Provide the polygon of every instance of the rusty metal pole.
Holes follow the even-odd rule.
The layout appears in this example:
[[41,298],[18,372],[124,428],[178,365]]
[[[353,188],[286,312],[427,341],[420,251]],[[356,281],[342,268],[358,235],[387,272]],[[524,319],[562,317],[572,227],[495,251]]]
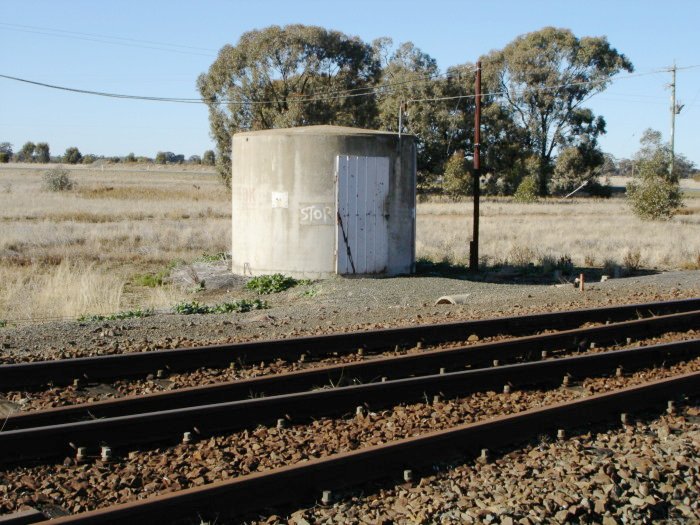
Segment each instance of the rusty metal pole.
[[480,137],[481,115],[481,62],[477,60],[476,66],[475,97],[474,145],[473,158],[473,228],[472,239],[470,242],[470,263],[469,267],[471,272],[478,272],[479,254],[478,255],[479,233],[479,210],[480,188]]

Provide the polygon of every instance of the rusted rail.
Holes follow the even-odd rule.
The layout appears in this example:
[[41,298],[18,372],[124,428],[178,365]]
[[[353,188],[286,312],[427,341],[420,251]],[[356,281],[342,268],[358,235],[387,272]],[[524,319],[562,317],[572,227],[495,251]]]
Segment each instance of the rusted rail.
[[472,454],[484,447],[492,450],[518,443],[558,428],[578,427],[615,418],[622,412],[628,413],[650,407],[683,394],[696,395],[700,390],[700,371],[585,398],[571,402],[557,404],[478,422],[381,445],[313,460],[264,472],[252,474],[159,496],[51,520],[53,525],[64,525],[161,523],[178,520],[186,516],[232,516],[290,502],[311,501],[318,498],[322,490],[343,488],[378,479],[398,479],[404,469],[417,469]]
[[175,349],[4,365],[0,366],[0,389],[42,385],[48,383],[65,384],[79,378],[97,381],[117,378],[143,376],[162,368],[172,372],[187,371],[202,367],[226,367],[232,362],[258,361],[276,359],[297,360],[302,353],[311,356],[352,353],[360,348],[370,351],[416,344],[416,342],[433,343],[462,340],[474,333],[482,337],[501,334],[520,335],[547,329],[568,329],[590,322],[614,322],[632,318],[700,310],[700,298],[586,309],[531,315],[377,330],[342,334]]
[[637,338],[647,337],[668,331],[700,327],[700,312],[687,312],[611,324],[460,347],[399,356],[378,358],[349,364],[335,365],[294,372],[138,396],[134,396],[37,411],[21,412],[11,416],[4,422],[5,430],[60,424],[83,419],[93,419],[167,410],[198,405],[219,403],[256,396],[270,396],[310,390],[316,388],[378,381],[383,377],[395,379],[412,375],[431,375],[440,370],[463,370],[466,365],[473,368],[485,365],[490,366],[495,359],[503,363],[517,359],[539,358],[542,351],[585,349],[592,340],[600,345],[616,341],[624,341],[629,334]]
[[504,385],[520,386],[561,384],[564,376],[576,379],[609,373],[620,367],[627,371],[700,356],[700,339],[534,362],[337,388],[259,398],[81,422],[0,432],[0,462],[32,458],[72,454],[70,443],[97,451],[100,442],[115,447],[158,441],[176,441],[186,432],[197,432],[206,436],[236,429],[270,423],[285,417],[304,422],[309,418],[347,413],[359,405],[365,405],[374,410],[401,403],[432,399],[434,395],[453,397],[480,391],[502,389]]

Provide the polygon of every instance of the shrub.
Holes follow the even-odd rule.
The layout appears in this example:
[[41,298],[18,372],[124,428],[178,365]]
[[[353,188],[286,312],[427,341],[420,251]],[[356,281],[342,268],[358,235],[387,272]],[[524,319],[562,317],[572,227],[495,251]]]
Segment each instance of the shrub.
[[302,282],[290,277],[278,273],[278,274],[256,276],[246,283],[246,288],[260,294],[266,294],[277,293],[288,289],[302,283]]
[[588,267],[594,267],[596,264],[596,258],[595,254],[586,254],[584,257],[584,264]]
[[61,167],[57,167],[46,171],[43,176],[44,184],[47,190],[56,192],[61,191],[70,191],[75,187],[75,183],[70,176],[70,171]]
[[678,184],[667,180],[661,177],[644,177],[641,181],[628,183],[627,192],[628,201],[634,213],[641,218],[647,220],[668,220],[673,216],[678,208],[682,206],[682,195]]
[[514,195],[515,202],[528,203],[536,202],[538,199],[538,184],[537,179],[534,175],[530,175],[523,178],[518,187]]
[[468,170],[466,161],[463,150],[458,150],[449,158],[445,164],[445,170],[443,178],[443,188],[445,193],[453,197],[465,196],[471,194],[472,184],[472,177]]
[[9,153],[4,151],[0,151],[0,163],[9,163],[10,160],[12,155]]

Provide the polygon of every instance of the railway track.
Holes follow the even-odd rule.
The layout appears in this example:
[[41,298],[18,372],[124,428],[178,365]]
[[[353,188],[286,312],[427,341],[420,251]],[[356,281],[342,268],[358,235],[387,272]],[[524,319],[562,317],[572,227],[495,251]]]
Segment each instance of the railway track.
[[334,455],[268,471],[246,475],[172,493],[59,518],[49,522],[57,525],[80,524],[175,522],[186,516],[234,516],[291,502],[318,499],[322,491],[339,489],[379,479],[399,479],[407,472],[466,456],[473,456],[485,448],[491,450],[521,442],[558,429],[576,428],[617,418],[622,414],[653,407],[678,397],[680,393],[693,394],[700,392],[700,371],[566,402],[451,428],[368,448]]
[[539,359],[544,351],[561,353],[587,349],[591,343],[599,345],[627,340],[629,334],[634,334],[635,339],[652,336],[671,330],[680,330],[700,326],[700,312],[682,313],[551,333],[400,356],[382,357],[354,363],[319,367],[307,370],[182,389],[146,395],[133,396],[35,411],[21,412],[8,416],[4,424],[5,430],[60,424],[76,421],[119,416],[225,402],[245,398],[285,394],[334,386],[358,384],[418,375],[430,375],[436,372],[490,366],[496,361],[504,364],[509,361]]
[[78,447],[83,447],[95,453],[103,443],[115,447],[181,439],[185,432],[202,437],[238,429],[273,423],[281,419],[302,422],[312,417],[333,416],[349,413],[358,407],[375,410],[398,404],[443,397],[463,396],[474,392],[514,387],[559,385],[564,381],[615,373],[618,368],[628,371],[700,357],[700,338],[688,341],[519,364],[417,377],[352,386],[286,394],[134,414],[36,427],[28,426],[0,433],[0,463],[44,457],[69,455]]
[[49,384],[69,384],[75,380],[102,381],[118,378],[143,377],[160,369],[171,372],[190,371],[203,367],[224,368],[232,363],[255,362],[273,359],[298,360],[302,354],[311,358],[334,354],[341,355],[355,352],[360,348],[369,353],[397,347],[465,340],[472,333],[482,338],[501,334],[520,335],[546,330],[566,330],[588,323],[615,322],[637,318],[700,310],[700,298],[646,303],[540,314],[387,329],[341,334],[185,348],[46,361],[0,365],[0,390]]
[[[586,351],[592,343],[601,345],[700,327],[699,299],[601,309],[564,312],[560,317],[536,316],[505,319],[513,334],[543,330],[547,318],[564,331],[390,357],[381,357],[353,363],[147,395],[17,414],[8,417],[0,437],[0,464],[74,454],[77,447],[86,447],[92,455],[104,443],[117,450],[138,444],[180,441],[184,433],[199,438],[264,424],[302,423],[310,418],[343,415],[368,408],[375,410],[403,403],[464,396],[482,391],[559,385],[564,382],[696,359],[700,354],[700,339],[569,356],[565,353]],[[533,432],[588,424],[624,412],[634,411],[683,395],[700,393],[700,376],[698,372],[523,413],[458,427],[281,468],[135,502],[60,518],[52,523],[113,523],[170,520],[198,511],[235,514],[320,494],[321,490],[334,489],[379,478],[394,477],[405,468],[418,468],[486,447],[495,448],[531,437]],[[506,329],[491,320],[441,325],[443,332],[427,327],[378,331],[377,340],[371,334],[343,334],[347,339],[333,335],[325,348],[322,337],[273,342],[269,349],[263,342],[148,353],[178,357],[176,368],[195,366],[179,355],[200,351],[212,354],[208,363],[229,363],[231,356],[215,356],[216,351],[247,356],[252,344],[265,351],[297,356],[302,351],[314,355],[394,346],[387,333],[397,333],[401,344],[465,339],[468,334],[502,334]],[[40,380],[45,381],[51,371],[66,379],[75,376],[54,361],[1,366],[0,379],[8,376],[7,367],[49,366]],[[65,360],[78,363],[79,369],[86,376],[97,359],[149,355],[145,353]],[[583,328],[573,328],[584,322],[606,322],[643,315],[654,316]],[[101,377],[118,377],[123,363],[103,372]],[[33,523],[42,518],[41,514],[18,518],[17,523]],[[582,312],[584,320],[573,315]]]

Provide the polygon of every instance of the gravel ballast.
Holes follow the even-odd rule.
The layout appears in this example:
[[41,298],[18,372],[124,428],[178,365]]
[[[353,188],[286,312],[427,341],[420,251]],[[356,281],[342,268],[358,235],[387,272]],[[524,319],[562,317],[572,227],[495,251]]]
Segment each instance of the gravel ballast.
[[124,502],[286,465],[345,451],[359,449],[462,424],[583,397],[674,375],[700,370],[700,358],[666,368],[643,370],[624,377],[591,378],[572,388],[518,391],[508,393],[484,392],[436,403],[418,403],[346,418],[321,418],[305,424],[294,424],[282,429],[263,427],[205,439],[190,445],[178,445],[164,448],[118,451],[111,462],[105,463],[96,458],[85,464],[79,464],[72,458],[66,458],[59,463],[9,467],[0,470],[0,512],[14,511],[22,505],[61,508],[68,512],[77,512]]

